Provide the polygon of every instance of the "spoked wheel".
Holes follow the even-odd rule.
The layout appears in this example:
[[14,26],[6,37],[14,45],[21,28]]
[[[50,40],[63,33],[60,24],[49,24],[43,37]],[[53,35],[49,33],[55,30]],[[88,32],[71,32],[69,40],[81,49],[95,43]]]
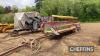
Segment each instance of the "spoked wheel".
[[14,30],[14,31],[10,33],[11,38],[12,37],[15,37],[19,35],[17,30]]

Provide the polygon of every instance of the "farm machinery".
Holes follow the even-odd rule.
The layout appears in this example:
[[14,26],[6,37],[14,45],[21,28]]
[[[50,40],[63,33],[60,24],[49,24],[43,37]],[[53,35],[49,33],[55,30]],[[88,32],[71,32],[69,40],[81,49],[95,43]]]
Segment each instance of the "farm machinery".
[[10,32],[14,27],[14,24],[0,24],[0,33]]
[[49,18],[50,21],[46,22],[44,25],[44,30],[43,30],[46,35],[60,35],[62,33],[69,31],[77,32],[81,30],[80,22],[79,22],[77,17],[69,16],[62,16],[56,15],[52,15],[52,18]]
[[[77,18],[78,17],[68,16],[64,16],[54,15],[47,17],[41,17],[38,12],[28,12],[24,13],[25,12],[21,13],[15,13],[14,20],[14,24],[8,25],[9,26],[5,25],[2,25],[2,27],[0,27],[0,31],[1,29],[3,33],[4,31],[5,33],[6,29],[10,29],[14,28],[12,32],[11,31],[11,36],[17,36],[18,35],[20,31],[29,31],[33,32],[41,30],[40,31],[42,32],[46,35],[60,35],[60,34],[71,30],[75,32],[80,31],[81,27],[80,28],[80,24]],[[2,29],[3,28],[5,29]]]
[[11,31],[11,36],[15,36],[19,34],[18,33],[21,31],[29,31],[33,32],[38,31],[39,27],[40,29],[40,22],[41,24],[40,20],[41,22],[40,16],[38,12],[25,12],[27,13],[23,12],[21,13],[15,13],[14,20],[14,28],[12,33]]

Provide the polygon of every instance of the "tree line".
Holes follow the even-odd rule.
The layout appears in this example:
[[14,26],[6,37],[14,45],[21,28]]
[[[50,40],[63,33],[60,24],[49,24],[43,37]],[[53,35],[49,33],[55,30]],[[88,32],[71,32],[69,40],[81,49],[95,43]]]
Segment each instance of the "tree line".
[[77,17],[81,20],[79,21],[100,21],[100,0],[35,0],[36,5],[31,7],[27,6],[25,8],[19,9],[18,8],[18,7],[14,5],[15,6],[10,7],[10,6],[5,7],[5,8],[1,6],[0,7],[0,14],[3,14],[11,12],[11,13],[22,12],[27,12],[36,11],[40,12],[41,15],[44,16],[58,15],[73,16]]
[[28,6],[27,6],[24,8],[19,9],[16,5],[12,5],[14,6],[5,6],[7,7],[0,6],[0,14],[12,13],[23,12],[28,12],[35,11],[35,7],[33,5],[32,7]]
[[18,12],[28,12],[35,11],[34,8],[34,6],[31,7],[27,6],[24,8],[20,9],[15,5],[11,6],[5,6],[7,7],[0,6],[0,23],[13,23],[14,21],[13,17],[14,19],[14,14]]
[[100,22],[100,0],[38,0],[36,7],[36,10],[40,12],[41,14],[42,15],[49,16],[53,14],[60,15],[67,15],[72,16],[79,17],[81,21],[98,21],[99,20]]

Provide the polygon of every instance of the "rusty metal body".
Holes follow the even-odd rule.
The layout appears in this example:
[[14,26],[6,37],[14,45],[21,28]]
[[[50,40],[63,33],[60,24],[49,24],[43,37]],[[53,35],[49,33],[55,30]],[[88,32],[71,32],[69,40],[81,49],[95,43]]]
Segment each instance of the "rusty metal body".
[[50,35],[54,34],[55,35],[60,35],[60,33],[63,33],[71,30],[75,31],[79,31],[81,28],[80,24],[77,18],[72,16],[62,16],[54,15],[50,18],[47,19],[51,19],[49,21],[45,22],[43,28],[43,32],[48,35],[50,34]]

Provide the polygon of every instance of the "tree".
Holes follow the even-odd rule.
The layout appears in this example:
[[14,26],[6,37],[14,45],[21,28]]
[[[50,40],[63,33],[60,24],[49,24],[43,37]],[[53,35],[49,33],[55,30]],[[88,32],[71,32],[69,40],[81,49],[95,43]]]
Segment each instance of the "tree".
[[12,12],[14,13],[18,12],[18,9],[16,5],[13,5],[12,8]]
[[11,12],[11,6],[6,6],[5,9],[5,13],[7,13]]
[[42,6],[42,4],[44,0],[35,0],[36,6],[36,11],[40,12],[40,10]]
[[3,14],[4,12],[4,7],[0,6],[0,14]]
[[32,7],[26,6],[26,8],[23,8],[22,11],[24,12],[28,12],[35,11],[35,7],[33,5]]

